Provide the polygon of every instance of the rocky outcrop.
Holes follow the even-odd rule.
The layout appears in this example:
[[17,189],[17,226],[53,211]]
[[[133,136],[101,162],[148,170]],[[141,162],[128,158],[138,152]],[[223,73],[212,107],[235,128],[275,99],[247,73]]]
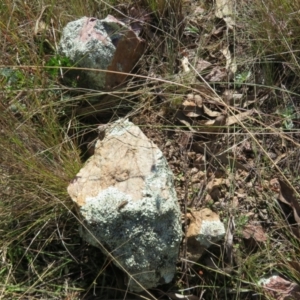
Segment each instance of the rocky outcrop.
[[142,290],[141,286],[137,284],[135,279],[145,288],[150,288],[171,281],[174,275],[176,262],[182,235],[180,219],[180,211],[173,183],[173,176],[163,155],[156,145],[147,138],[137,126],[126,120],[121,120],[111,125],[100,128],[101,138],[97,141],[94,154],[80,171],[68,188],[69,194],[76,203],[83,221],[82,236],[89,243],[100,248],[99,242],[107,247],[116,259],[115,264],[121,264],[134,278],[129,277],[128,285],[131,290],[138,291]]
[[68,23],[63,30],[62,36],[58,47],[60,55],[67,56],[76,67],[86,68],[83,70],[78,70],[74,69],[69,71],[66,76],[71,73],[78,86],[99,90],[110,89],[122,83],[127,78],[126,74],[120,74],[117,72],[126,73],[130,73],[144,51],[144,41],[138,37],[136,32],[122,22],[112,16],[108,15],[105,19],[101,20],[94,18],[84,17],[78,20]]

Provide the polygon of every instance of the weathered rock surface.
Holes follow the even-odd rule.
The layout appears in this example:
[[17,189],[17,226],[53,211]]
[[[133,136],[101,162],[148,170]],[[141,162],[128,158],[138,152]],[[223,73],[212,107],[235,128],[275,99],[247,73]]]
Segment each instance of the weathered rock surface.
[[219,215],[206,208],[199,211],[194,211],[186,216],[190,219],[190,224],[187,233],[187,258],[192,261],[196,262],[200,258],[204,251],[214,243],[219,241],[224,238],[225,234],[225,228],[223,224],[219,219]]
[[[95,237],[82,228],[82,237],[91,244],[99,247],[98,240],[109,249],[120,264],[141,284],[147,289],[171,281],[173,277],[182,235],[180,219],[180,211],[173,183],[173,176],[163,155],[156,145],[147,138],[137,126],[127,120],[114,123],[106,128],[104,139],[97,141],[94,154],[80,171],[68,188],[68,192],[77,205],[86,227]],[[140,291],[141,287],[132,278],[128,284],[131,290]]]
[[272,275],[272,276],[265,278],[263,278],[259,280],[259,284],[263,286],[266,291],[266,292],[272,299],[277,300],[296,300],[300,299],[300,287],[297,283],[293,282],[291,282],[285,279],[278,275]]
[[[144,41],[138,37],[134,31],[123,23],[112,16],[108,15],[105,19],[101,20],[94,18],[84,17],[78,20],[68,23],[63,30],[62,36],[59,45],[59,53],[67,57],[78,67],[86,68],[88,70],[73,71],[78,74],[77,81],[78,85],[98,90],[109,89],[120,84],[126,79],[126,75],[112,72],[105,72],[105,70],[129,73],[133,68],[143,53],[144,51]],[[88,69],[98,69],[98,71]]]

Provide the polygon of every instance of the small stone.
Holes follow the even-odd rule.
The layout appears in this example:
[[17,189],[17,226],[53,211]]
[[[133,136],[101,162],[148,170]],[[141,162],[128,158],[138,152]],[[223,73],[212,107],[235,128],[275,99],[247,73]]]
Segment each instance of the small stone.
[[224,238],[225,234],[225,229],[224,225],[220,220],[218,215],[209,209],[206,208],[199,211],[193,211],[187,216],[190,220],[190,224],[186,235],[187,241],[187,256],[189,260],[196,261],[200,258],[205,249]]

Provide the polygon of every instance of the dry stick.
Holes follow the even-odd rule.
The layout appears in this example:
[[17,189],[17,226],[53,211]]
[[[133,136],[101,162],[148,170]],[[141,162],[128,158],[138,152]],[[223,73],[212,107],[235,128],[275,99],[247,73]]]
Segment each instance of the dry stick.
[[[239,120],[240,119],[236,117],[231,107],[226,103],[223,100],[209,84],[199,73],[194,67],[190,64],[191,67],[194,71],[202,80],[207,86],[217,97],[221,102],[236,119],[238,124],[244,129],[245,129],[250,136],[255,142],[265,155],[268,157],[272,164],[272,167],[275,167],[280,174],[285,180],[286,182],[290,183],[286,176],[285,176],[281,170],[277,165],[270,157],[265,149],[261,146],[259,142],[252,133],[248,129],[243,123],[243,122]],[[300,196],[296,189],[290,184],[291,189],[293,190],[298,197],[300,197]],[[282,134],[278,134],[281,136],[282,136]]]

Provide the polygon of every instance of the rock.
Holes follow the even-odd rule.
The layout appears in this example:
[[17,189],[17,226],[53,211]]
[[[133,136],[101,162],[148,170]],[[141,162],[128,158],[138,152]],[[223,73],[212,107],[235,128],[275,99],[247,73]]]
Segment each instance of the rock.
[[[126,75],[113,72],[119,72],[129,73],[133,68],[143,53],[145,46],[144,41],[138,37],[134,31],[123,23],[112,16],[108,15],[105,19],[101,20],[94,18],[85,17],[67,24],[63,31],[59,46],[59,54],[67,57],[78,67],[90,69],[97,69],[100,71],[90,70],[73,70],[72,75],[77,81],[78,86],[99,90],[110,89],[124,82]],[[105,70],[112,71],[112,72],[105,72]]]
[[[99,128],[103,139],[97,141],[94,154],[79,172],[73,181],[68,187],[68,192],[77,205],[84,224],[92,234],[82,227],[82,237],[91,244],[100,248],[98,241],[107,247],[116,259],[115,264],[120,264],[142,285],[146,288],[151,288],[161,284],[170,282],[174,275],[182,234],[180,219],[180,211],[173,182],[173,175],[162,153],[155,144],[148,139],[137,126],[126,120],[121,120],[111,125]],[[143,290],[132,278],[128,284],[130,289],[137,292]]]
[[300,286],[297,284],[293,282],[288,281],[277,275],[272,275],[271,277],[265,278],[260,279],[259,284],[263,286],[268,296],[272,297],[272,299],[281,300],[296,300],[300,299]]
[[192,261],[196,262],[201,256],[205,250],[213,244],[219,241],[224,238],[225,234],[225,228],[223,223],[219,220],[219,216],[213,212],[209,209],[206,208],[199,211],[193,211],[187,215],[190,221],[189,227],[187,231],[187,258]]

